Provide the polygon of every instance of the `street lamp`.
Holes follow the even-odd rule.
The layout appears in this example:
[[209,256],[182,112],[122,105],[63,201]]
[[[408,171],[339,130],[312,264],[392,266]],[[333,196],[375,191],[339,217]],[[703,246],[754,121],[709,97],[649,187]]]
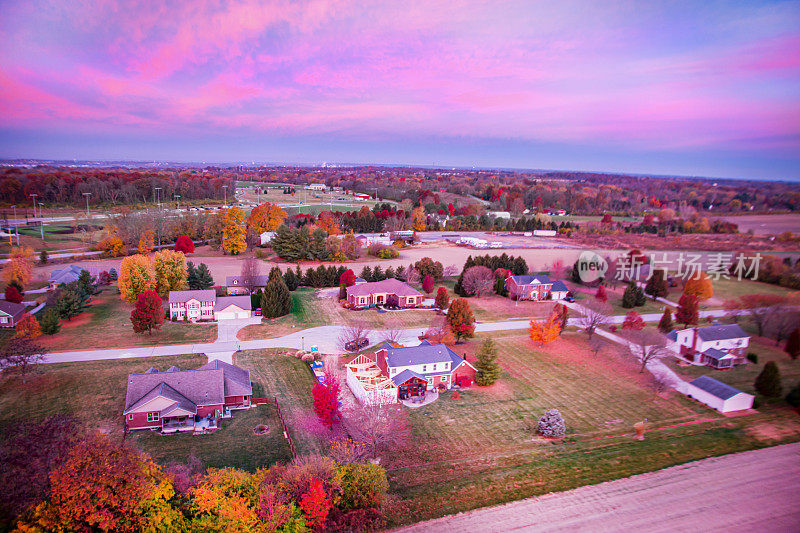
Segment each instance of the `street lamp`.
[[87,222],[90,218],[89,211],[89,196],[93,195],[92,194],[91,192],[83,192],[82,194],[85,196],[86,200]]
[[153,189],[156,193],[158,207],[160,208],[160,190],[162,190],[162,188],[161,187],[157,187]]
[[179,200],[181,196],[179,195],[175,195],[176,201],[176,210],[179,211]]
[[228,186],[226,185],[223,186],[225,196],[224,205],[227,209],[227,190]]
[[44,242],[43,226],[44,224],[43,217],[43,204],[44,203],[40,202],[38,203],[39,207],[40,225],[41,237]]
[[17,246],[20,246],[19,245],[18,222],[16,214],[16,205],[12,205],[12,207],[14,211],[14,232],[16,235]]
[[38,195],[39,194],[30,194],[28,195],[32,198],[34,213],[34,218],[36,218],[36,199]]

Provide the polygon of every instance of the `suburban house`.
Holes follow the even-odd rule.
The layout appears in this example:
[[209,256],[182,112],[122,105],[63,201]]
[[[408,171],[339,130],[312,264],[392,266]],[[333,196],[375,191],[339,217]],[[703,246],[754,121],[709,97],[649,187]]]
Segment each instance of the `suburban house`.
[[754,396],[743,392],[733,387],[708,376],[701,376],[686,384],[686,395],[697,400],[722,413],[744,410],[752,408]]
[[73,264],[61,269],[57,269],[52,271],[49,278],[49,289],[54,289],[61,284],[66,284],[77,280],[83,271],[86,270],[93,276],[99,275],[99,271],[96,269],[87,269]]
[[219,320],[249,318],[251,313],[251,300],[249,295],[243,296],[235,296],[217,297],[214,289],[204,290],[170,291],[168,300],[170,319],[191,321],[206,320]]
[[[250,294],[246,287],[244,285],[244,278],[241,276],[226,276],[226,290],[228,295],[241,295]],[[254,291],[265,287],[269,279],[267,275],[259,275],[255,277],[254,284]]]
[[467,386],[474,381],[476,374],[475,367],[444,344],[432,344],[425,339],[416,347],[397,347],[387,343],[371,356],[362,354],[346,365],[346,380],[352,392],[363,403],[375,402],[379,397],[392,401],[402,400],[417,396],[424,395],[426,391],[443,387],[449,389],[452,385]]
[[0,300],[0,327],[8,327],[12,328],[15,327],[24,314],[26,306],[22,304],[15,303],[4,300]]
[[559,280],[552,281],[547,275],[541,274],[527,275],[510,276],[506,281],[506,287],[512,297],[517,300],[531,300],[535,301],[564,299],[569,291],[565,284]]
[[704,365],[719,369],[731,368],[732,366],[746,362],[746,350],[749,345],[750,336],[737,324],[723,325],[716,324],[710,326],[690,328],[682,330],[674,330],[667,334],[667,346],[683,359],[696,365]]
[[261,246],[263,246],[269,243],[275,235],[276,232],[272,231],[268,231],[260,234],[259,239],[260,237],[260,242]]
[[250,408],[252,389],[249,371],[218,360],[214,360],[197,369],[184,371],[174,366],[162,373],[152,367],[144,373],[129,375],[124,411],[125,425],[128,430],[144,429],[159,430],[164,433],[191,431],[200,432],[217,428],[220,419],[230,417],[233,410]]
[[404,308],[416,307],[422,302],[423,294],[405,283],[394,278],[390,278],[383,281],[358,283],[347,288],[347,300],[353,308],[364,308],[377,305],[394,304]]

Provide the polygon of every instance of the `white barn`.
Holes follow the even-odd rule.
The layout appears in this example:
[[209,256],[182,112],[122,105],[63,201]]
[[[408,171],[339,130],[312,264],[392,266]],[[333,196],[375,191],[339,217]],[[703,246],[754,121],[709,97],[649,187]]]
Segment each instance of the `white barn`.
[[733,387],[708,376],[701,376],[690,382],[686,386],[686,395],[697,400],[722,413],[744,410],[752,408],[754,396],[743,392]]

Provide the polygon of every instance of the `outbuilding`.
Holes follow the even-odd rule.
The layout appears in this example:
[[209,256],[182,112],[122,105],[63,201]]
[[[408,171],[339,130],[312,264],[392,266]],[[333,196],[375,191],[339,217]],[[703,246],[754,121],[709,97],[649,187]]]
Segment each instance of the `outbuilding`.
[[708,376],[700,376],[686,385],[686,395],[697,400],[722,413],[744,410],[752,408],[754,399],[753,395],[745,393],[733,387]]

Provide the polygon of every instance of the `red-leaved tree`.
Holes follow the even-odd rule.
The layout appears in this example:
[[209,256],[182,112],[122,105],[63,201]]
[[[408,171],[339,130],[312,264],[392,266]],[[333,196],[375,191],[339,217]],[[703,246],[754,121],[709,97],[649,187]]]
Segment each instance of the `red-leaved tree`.
[[314,411],[323,423],[330,429],[335,422],[340,418],[339,399],[340,386],[338,378],[331,371],[325,371],[323,383],[317,382],[312,389],[313,403]]
[[599,285],[595,297],[598,301],[605,303],[608,299],[607,293],[604,285]]
[[698,323],[699,315],[699,302],[696,296],[689,294],[683,294],[679,300],[675,316],[675,322],[684,324],[685,327],[689,325],[695,325]]
[[446,287],[438,287],[437,294],[435,300],[435,306],[440,309],[446,309],[449,304],[449,297]]
[[631,309],[626,315],[622,325],[622,329],[627,330],[633,330],[640,331],[645,327],[645,323],[641,316],[637,311]]
[[184,254],[193,253],[195,250],[195,246],[192,240],[189,236],[185,235],[180,235],[176,241],[174,249],[177,251],[183,252]]
[[356,280],[356,276],[352,269],[346,269],[340,277],[340,285],[344,285],[345,287],[349,287],[355,284]]
[[5,290],[5,299],[10,302],[20,304],[23,299],[23,295],[19,292],[15,286],[9,285]]
[[312,477],[310,482],[308,491],[301,498],[300,505],[306,517],[309,526],[313,528],[320,528],[324,524],[332,505],[325,491],[322,483],[320,479],[316,477]]
[[147,331],[150,335],[153,329],[160,330],[164,319],[164,312],[162,308],[162,301],[158,294],[155,290],[149,290],[139,294],[137,301],[130,317],[133,327],[135,333],[141,333]]
[[434,284],[433,280],[430,275],[426,275],[423,280],[422,285],[423,290],[428,294],[432,292],[434,288]]

